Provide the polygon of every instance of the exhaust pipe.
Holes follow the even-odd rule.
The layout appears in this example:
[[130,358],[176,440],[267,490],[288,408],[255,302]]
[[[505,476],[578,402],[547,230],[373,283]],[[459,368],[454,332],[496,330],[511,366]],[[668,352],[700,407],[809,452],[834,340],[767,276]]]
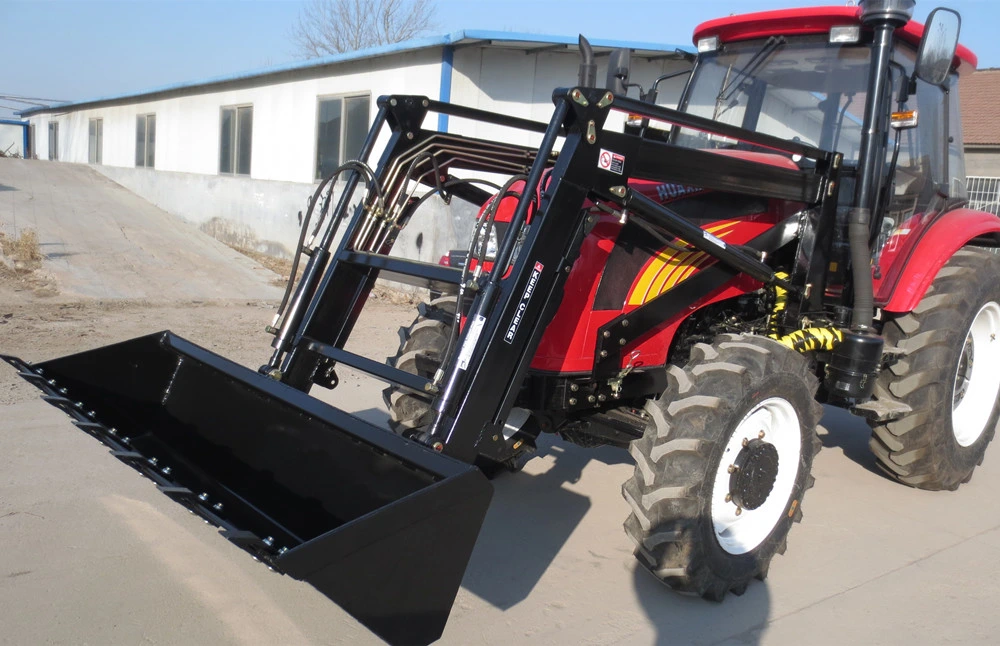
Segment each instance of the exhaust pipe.
[[41,391],[45,400],[70,415],[75,425],[111,448],[112,454],[155,482],[163,493],[220,527],[226,538],[280,572],[309,583],[391,644],[428,644],[441,636],[492,495],[492,487],[478,469],[379,428],[169,333],[164,332],[34,365],[9,356],[0,356]]
[[596,84],[596,71],[597,67],[592,48],[588,40],[580,33],[578,42],[581,56],[581,61],[578,76],[578,85],[584,87],[594,87]]

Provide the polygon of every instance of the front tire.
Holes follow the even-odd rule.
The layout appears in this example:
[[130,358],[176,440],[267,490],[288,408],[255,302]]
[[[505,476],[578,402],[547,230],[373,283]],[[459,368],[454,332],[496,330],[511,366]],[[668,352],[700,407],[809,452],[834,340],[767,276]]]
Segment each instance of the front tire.
[[940,271],[919,304],[912,312],[889,319],[882,330],[887,344],[898,347],[905,354],[879,376],[875,392],[876,399],[900,402],[913,410],[896,420],[873,423],[870,447],[884,471],[902,483],[927,490],[953,490],[970,479],[976,466],[981,464],[987,447],[994,435],[1000,411],[1000,257],[985,250],[968,248],[958,251]]
[[[401,370],[427,378],[432,379],[441,365],[453,331],[457,301],[457,295],[445,295],[418,306],[418,315],[411,324],[399,331],[401,342],[395,356],[388,359],[389,364]],[[391,386],[383,390],[383,398],[389,413],[389,427],[394,433],[407,437],[412,437],[427,427],[433,419],[432,396],[428,394],[416,393],[403,388]],[[487,477],[492,478],[503,472],[516,472],[521,470],[533,453],[533,444],[524,443],[522,450],[502,462],[497,462],[483,456],[478,456],[475,463]]]
[[660,399],[646,403],[646,412],[652,420],[643,437],[629,445],[637,464],[632,478],[623,485],[623,495],[633,509],[624,528],[636,546],[635,554],[640,563],[672,589],[720,601],[729,590],[740,595],[751,579],[765,577],[773,554],[783,552],[791,525],[801,519],[801,500],[806,489],[812,485],[811,466],[820,443],[815,430],[823,409],[814,399],[818,383],[804,357],[768,339],[752,336],[726,335],[711,345],[696,344],[685,368],[670,367],[668,389]]
[[[452,332],[457,304],[457,296],[442,296],[419,306],[418,315],[408,327],[400,329],[400,346],[395,357],[389,358],[390,364],[399,369],[431,380],[440,366]],[[388,387],[382,393],[390,415],[389,424],[391,430],[397,434],[407,436],[427,425],[431,417],[431,395],[412,393],[404,388]]]

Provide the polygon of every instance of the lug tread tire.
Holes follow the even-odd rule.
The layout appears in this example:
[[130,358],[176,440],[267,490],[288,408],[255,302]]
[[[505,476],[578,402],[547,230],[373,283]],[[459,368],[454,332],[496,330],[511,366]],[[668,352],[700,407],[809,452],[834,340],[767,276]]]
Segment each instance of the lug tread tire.
[[877,399],[888,399],[907,404],[913,411],[895,420],[870,423],[872,434],[869,444],[880,468],[890,477],[913,487],[930,490],[953,490],[971,478],[974,468],[982,462],[987,446],[994,436],[1000,409],[996,403],[982,435],[970,447],[961,447],[955,438],[952,427],[952,401],[955,375],[969,327],[982,306],[989,301],[1000,302],[1000,257],[987,251],[968,247],[958,251],[938,273],[924,297],[912,312],[890,318],[883,327],[885,342],[905,350],[906,354],[879,375],[875,393]]
[[[801,497],[814,481],[808,472],[821,443],[815,431],[823,409],[813,398],[819,385],[807,361],[801,355],[767,338],[724,334],[712,344],[695,344],[686,367],[668,367],[668,388],[662,397],[646,402],[645,411],[651,420],[643,437],[630,443],[630,452],[636,460],[635,475],[622,486],[622,494],[632,510],[623,527],[635,546],[636,559],[663,583],[681,593],[720,601],[726,593],[743,594],[750,580],[765,578],[772,556],[785,550],[787,530],[801,518]],[[799,417],[804,440],[796,482],[791,495],[789,513],[781,516],[770,535],[757,547],[741,556],[724,553],[715,540],[710,508],[713,478],[731,428],[748,407],[774,394],[766,394],[780,383],[796,393],[788,396]]]
[[[431,379],[441,363],[454,322],[454,316],[457,305],[457,296],[440,296],[429,303],[421,303],[418,307],[418,315],[410,325],[400,329],[400,345],[395,356],[386,361],[399,369]],[[431,397],[391,386],[383,390],[383,397],[390,415],[389,424],[391,430],[398,434],[404,434],[429,423]]]

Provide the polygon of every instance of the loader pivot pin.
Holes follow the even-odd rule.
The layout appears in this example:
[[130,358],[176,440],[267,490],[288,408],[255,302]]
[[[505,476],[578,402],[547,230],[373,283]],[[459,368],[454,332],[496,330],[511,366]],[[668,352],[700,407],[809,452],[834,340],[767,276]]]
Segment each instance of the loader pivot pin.
[[735,468],[731,472],[729,489],[733,502],[740,508],[753,510],[764,504],[771,492],[778,474],[778,451],[773,445],[758,438],[754,438],[745,443],[734,463]]

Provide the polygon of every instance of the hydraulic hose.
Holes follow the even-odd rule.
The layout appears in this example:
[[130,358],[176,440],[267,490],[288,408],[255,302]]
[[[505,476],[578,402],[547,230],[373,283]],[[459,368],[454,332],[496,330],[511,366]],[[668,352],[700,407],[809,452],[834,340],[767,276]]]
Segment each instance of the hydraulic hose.
[[[787,290],[776,283],[772,288],[774,292],[774,304],[772,308],[772,312],[768,319],[767,328],[769,338],[778,340],[780,336],[780,319],[787,305]],[[774,277],[786,282],[789,276],[784,272],[776,272]]]
[[820,350],[832,351],[843,341],[843,331],[832,327],[822,328],[814,327],[796,330],[779,338],[772,337],[783,345],[798,352],[807,352]]
[[[768,336],[789,348],[798,352],[807,352],[820,350],[832,351],[843,341],[843,332],[836,327],[813,327],[797,330],[785,335],[780,335],[780,318],[787,306],[787,290],[776,283],[772,288],[775,296],[771,314],[767,324]],[[775,277],[783,281],[787,281],[789,277],[786,272],[776,272]]]

